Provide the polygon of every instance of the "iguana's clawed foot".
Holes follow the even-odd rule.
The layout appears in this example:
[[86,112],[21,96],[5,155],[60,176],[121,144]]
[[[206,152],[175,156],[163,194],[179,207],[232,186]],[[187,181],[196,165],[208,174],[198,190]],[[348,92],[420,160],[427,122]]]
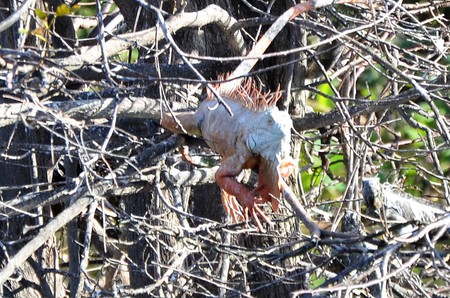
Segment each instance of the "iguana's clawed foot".
[[282,161],[281,162],[279,169],[281,177],[286,178],[290,177],[293,173],[296,167],[296,163],[293,159],[289,157]]
[[260,218],[267,223],[271,225],[273,224],[269,218],[262,210],[258,205],[264,201],[259,198],[254,197],[254,193],[250,191],[237,198],[229,194],[222,190],[222,202],[225,210],[231,217],[233,223],[243,221],[248,221],[250,217],[253,219],[258,229],[262,232],[266,231],[261,223]]
[[221,196],[222,202],[225,212],[231,216],[231,219],[233,223],[244,221],[244,216],[242,208],[236,199],[236,197],[225,192],[225,191],[221,190]]

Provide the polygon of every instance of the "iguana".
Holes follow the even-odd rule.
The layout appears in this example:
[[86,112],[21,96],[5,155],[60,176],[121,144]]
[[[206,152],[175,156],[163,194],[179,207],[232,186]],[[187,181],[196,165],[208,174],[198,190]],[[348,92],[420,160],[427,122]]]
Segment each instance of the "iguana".
[[[278,207],[278,199],[282,191],[286,200],[311,233],[313,238],[318,239],[322,236],[349,238],[349,235],[321,230],[317,224],[313,222],[292,191],[283,180],[291,174],[294,167],[294,161],[289,156],[289,149],[290,130],[292,122],[287,112],[280,111],[274,105],[280,96],[278,92],[270,96],[261,93],[259,89],[255,89],[253,83],[248,83],[243,86],[239,84],[224,84],[227,88],[219,88],[224,97],[223,104],[216,107],[216,103],[211,96],[201,104],[196,112],[176,113],[175,118],[168,114],[163,114],[161,124],[168,129],[176,133],[185,133],[204,138],[207,143],[223,157],[222,165],[216,175],[216,180],[220,187],[226,192],[222,197],[225,209],[236,219],[248,219],[249,211],[260,229],[263,230],[258,216],[262,217],[267,223],[271,221],[256,204],[266,201],[272,202],[272,208],[276,211]],[[246,59],[232,72],[228,79],[237,79],[247,76],[253,67],[265,51],[288,22],[297,16],[310,10],[334,4],[357,3],[365,3],[365,0],[310,0],[295,5],[279,16],[248,54]],[[244,168],[258,168],[260,174],[259,186],[252,191],[234,179]],[[238,215],[239,207],[236,201],[232,196],[237,196],[239,202],[244,212]],[[162,20],[161,24],[163,31],[167,29]],[[229,106],[233,115],[231,118],[227,107]],[[166,38],[171,38],[170,34],[166,34]],[[228,89],[232,85],[236,88]],[[261,97],[261,101],[254,101]]]
[[449,212],[445,208],[424,198],[412,196],[393,185],[386,182],[381,184],[379,177],[366,177],[362,179],[362,195],[367,208],[366,212],[378,214],[379,216],[386,217],[383,219],[399,222],[417,221],[424,224],[428,224],[434,222],[441,216]]
[[[210,147],[222,156],[221,165],[215,175],[215,179],[222,191],[222,200],[225,211],[229,213],[234,221],[248,220],[250,215],[260,230],[264,231],[258,216],[268,223],[272,223],[258,205],[264,202],[270,202],[274,211],[278,210],[278,201],[286,184],[282,179],[290,176],[294,168],[294,161],[290,156],[290,144],[292,121],[288,113],[277,108],[276,103],[281,96],[279,90],[273,94],[263,93],[250,78],[235,86],[229,84],[219,85],[215,87],[223,102],[219,104],[212,92],[208,92],[207,99],[203,101],[195,112],[184,112],[172,114],[164,114],[161,119],[162,126],[175,133],[181,133],[203,138]],[[255,189],[251,189],[235,180],[243,169],[257,169],[259,174],[259,183]]]
[[415,224],[430,224],[449,214],[449,210],[442,206],[424,198],[412,196],[411,194],[407,193],[395,186],[386,182],[381,184],[379,177],[365,177],[362,181],[362,196],[367,207],[365,213],[372,216],[374,215],[378,216],[384,225],[395,223],[409,223],[399,227],[394,231],[396,236],[409,237],[411,233],[418,226]]

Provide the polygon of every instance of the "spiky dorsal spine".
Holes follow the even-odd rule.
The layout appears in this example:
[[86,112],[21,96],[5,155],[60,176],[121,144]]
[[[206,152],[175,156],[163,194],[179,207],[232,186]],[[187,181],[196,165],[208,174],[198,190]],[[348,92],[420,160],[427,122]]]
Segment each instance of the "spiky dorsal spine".
[[[282,95],[279,86],[275,92],[262,92],[262,88],[250,77],[233,81],[227,81],[227,75],[219,76],[218,80],[222,80],[225,82],[214,85],[215,90],[221,95],[242,103],[246,107],[252,110],[257,111],[265,110],[275,105]],[[211,90],[207,88],[207,99],[210,100],[215,99],[215,96]]]

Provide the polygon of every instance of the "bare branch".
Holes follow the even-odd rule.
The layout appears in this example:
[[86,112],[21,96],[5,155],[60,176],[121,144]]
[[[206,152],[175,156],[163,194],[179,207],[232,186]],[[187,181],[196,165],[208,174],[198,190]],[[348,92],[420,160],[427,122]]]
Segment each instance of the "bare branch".
[[[237,48],[238,52],[243,51],[243,39],[239,32],[229,33],[227,31],[236,21],[229,15],[227,11],[216,5],[209,5],[204,9],[197,12],[182,13],[173,16],[166,20],[165,23],[168,29],[168,32],[173,33],[183,28],[196,27],[202,27],[214,23],[218,24],[220,28],[224,30],[227,35],[235,40],[231,43]],[[110,57],[137,44],[144,46],[153,44],[165,38],[162,32],[155,27],[139,32],[123,34],[118,36],[114,36],[105,43],[105,56]],[[101,52],[99,46],[93,46],[82,50],[80,55],[76,55],[59,60],[54,61],[61,65],[65,65],[68,70],[74,70],[79,68],[86,63],[90,64],[96,62],[101,56]]]
[[0,23],[0,32],[4,31],[10,27],[16,22],[20,19],[20,18],[27,10],[30,6],[32,6],[35,1],[36,0],[27,0],[23,2],[22,2],[21,6],[15,11],[11,13],[12,14],[1,22]]
[[82,196],[70,206],[63,211],[49,223],[45,227],[41,229],[37,235],[30,241],[13,257],[9,261],[6,265],[0,272],[0,286],[2,286],[13,273],[40,247],[61,228],[74,218],[84,211],[93,200],[92,196]]

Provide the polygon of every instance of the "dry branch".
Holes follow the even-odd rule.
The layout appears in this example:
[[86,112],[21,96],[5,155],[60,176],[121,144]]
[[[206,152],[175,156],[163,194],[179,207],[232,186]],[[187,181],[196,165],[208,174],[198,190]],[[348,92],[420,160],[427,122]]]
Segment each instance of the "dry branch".
[[[84,121],[90,122],[95,119],[109,118],[112,114],[115,108],[115,98],[105,98],[101,99],[83,100],[60,102],[49,102],[43,106],[49,110],[43,110],[34,103],[28,102],[13,104],[0,104],[0,127],[11,125],[21,120],[31,123],[36,120],[45,121],[55,121],[54,117],[48,114],[49,111],[62,116],[62,119]],[[314,113],[307,114],[303,117],[293,117],[294,127],[296,131],[302,131],[320,128],[332,125],[342,124],[354,117],[364,115],[389,109],[396,109],[401,105],[421,98],[421,93],[416,90],[409,90],[399,94],[380,99],[374,102],[370,102],[364,101],[356,105],[348,107],[348,113],[349,117],[345,117],[338,109],[332,111],[324,114]],[[133,118],[150,119],[159,122],[161,113],[161,104],[159,100],[150,98],[126,96],[120,100],[117,110],[117,114],[119,118]],[[426,90],[429,93],[450,90],[449,86],[442,82],[450,81],[450,75],[430,83]],[[172,102],[172,110],[176,112],[186,111],[190,108],[185,104],[177,102]]]
[[[77,198],[73,204],[62,212],[45,227],[41,229],[37,236],[23,247],[7,264],[0,272],[0,287],[14,273],[15,269],[19,268],[23,263],[59,229],[65,225],[71,220],[77,216],[91,203],[94,198],[102,197],[112,189],[121,187],[112,179],[102,179],[104,180],[90,186],[78,187],[75,193],[67,192],[66,188],[63,191],[59,190],[55,191],[57,196],[61,198]],[[145,164],[164,153],[172,150],[179,146],[183,141],[182,137],[175,135],[170,138],[151,148],[147,148],[143,153],[133,160],[139,162],[139,166],[145,166]],[[49,198],[39,193],[33,193],[29,195],[37,199],[43,200],[45,205],[50,203]],[[119,168],[126,174],[131,174],[135,171],[127,162],[126,166]],[[28,204],[27,208],[22,209],[34,208],[32,204]],[[20,203],[21,198],[14,200]]]
[[[13,216],[19,214],[24,213],[36,208],[50,205],[65,201],[70,198],[76,196],[78,197],[89,192],[89,189],[85,186],[80,186],[82,178],[78,177],[71,183],[65,186],[52,190],[30,193],[3,203],[1,209],[2,216]],[[145,185],[154,181],[154,174],[142,175],[135,173],[130,169],[127,170],[129,162],[116,171],[123,171],[126,173],[117,174],[116,183],[111,179],[103,179],[94,184],[89,188],[99,196],[124,196],[137,193],[143,189]],[[189,171],[179,171],[173,168],[169,174],[178,186],[188,187],[207,184],[215,182],[214,175],[218,167],[202,168]],[[164,142],[148,149],[137,157],[131,159],[132,163],[138,165],[143,168],[150,162],[163,153],[170,151],[177,147],[184,140],[179,136],[173,136],[168,142]],[[246,180],[250,177],[248,174],[242,179]]]
[[[354,117],[382,111],[390,109],[396,109],[403,104],[421,99],[422,94],[415,89],[406,91],[397,95],[393,95],[385,98],[381,98],[376,101],[365,102],[352,106],[348,107],[348,117],[345,117],[339,109],[335,109],[325,114],[314,113],[310,113],[302,117],[293,116],[294,128],[298,131],[302,131],[324,127],[331,125],[337,125],[342,124]],[[445,84],[433,86],[426,88],[427,92],[433,93],[434,92],[450,90],[449,86]],[[447,77],[442,79],[448,81],[450,78],[449,74]]]
[[[325,177],[328,165],[326,159],[342,152],[344,167],[350,173],[346,178],[340,175],[333,176],[329,174],[331,180],[347,183],[347,190],[354,186],[352,190],[342,196],[342,204],[330,198],[325,201],[307,202],[311,203],[340,204],[345,207],[348,202],[358,201],[358,185],[361,176],[367,175],[367,170],[379,170],[378,166],[390,161],[397,166],[393,175],[401,175],[404,167],[412,166],[417,172],[417,181],[427,180],[426,174],[436,179],[429,179],[431,188],[423,193],[448,198],[448,191],[441,191],[447,180],[448,169],[444,150],[448,150],[448,116],[446,112],[448,107],[449,78],[446,66],[438,60],[439,49],[436,44],[441,38],[445,46],[448,39],[444,26],[427,25],[433,22],[441,22],[438,8],[450,5],[444,1],[439,0],[432,3],[406,4],[389,1],[386,6],[379,7],[377,2],[367,1],[367,10],[357,8],[359,14],[346,17],[346,13],[342,14],[337,10],[332,10],[335,14],[341,16],[346,26],[334,30],[327,19],[327,25],[321,25],[322,16],[329,16],[328,12],[320,11],[317,15],[309,14],[306,20],[292,20],[294,10],[301,6],[307,10],[326,5],[332,4],[331,1],[306,1],[289,10],[280,18],[271,17],[269,8],[264,14],[268,17],[257,25],[265,25],[275,21],[274,25],[266,33],[265,38],[272,40],[290,19],[292,28],[301,28],[311,32],[320,33],[321,45],[337,39],[346,45],[346,55],[339,62],[343,67],[327,80],[332,86],[331,81],[335,79],[347,84],[346,80],[353,79],[349,84],[355,90],[353,94],[346,93],[344,87],[340,86],[335,90],[335,97],[329,96],[340,108],[327,113],[310,113],[303,117],[294,117],[294,126],[297,131],[302,131],[326,127],[339,127],[335,129],[324,129],[317,132],[316,136],[326,130],[332,141],[317,137],[314,147],[320,147],[320,153],[324,158],[320,166],[312,168],[315,169],[321,167]],[[414,277],[414,269],[423,269],[420,278],[414,279],[415,285],[409,289],[408,296],[417,296],[420,291],[425,295],[434,290],[434,282],[427,285],[420,283],[429,276],[448,287],[449,267],[443,259],[448,253],[445,247],[441,250],[441,245],[434,245],[439,236],[433,236],[437,230],[444,233],[450,222],[449,215],[420,229],[415,236],[400,240],[392,238],[387,243],[381,236],[390,238],[383,230],[365,237],[361,236],[343,239],[344,235],[321,230],[310,218],[296,196],[289,190],[284,193],[286,201],[309,229],[314,238],[325,237],[315,243],[306,237],[298,235],[295,225],[286,226],[287,231],[279,230],[256,236],[269,240],[262,245],[258,242],[253,250],[248,239],[255,236],[252,231],[248,234],[242,236],[242,230],[235,227],[229,230],[205,219],[197,217],[180,208],[168,206],[177,215],[188,219],[189,225],[184,225],[190,229],[184,229],[182,233],[178,233],[179,226],[174,226],[173,223],[166,224],[158,212],[139,218],[129,214],[121,214],[128,224],[120,227],[122,232],[138,235],[146,244],[146,248],[151,250],[150,255],[155,254],[158,258],[156,262],[149,259],[148,263],[133,264],[134,260],[129,259],[130,270],[142,270],[157,282],[147,284],[140,288],[133,288],[133,284],[125,284],[123,288],[117,283],[118,293],[127,294],[146,293],[150,295],[156,295],[175,289],[185,293],[218,295],[260,295],[258,291],[274,285],[284,286],[296,283],[289,289],[293,295],[308,294],[317,295],[324,293],[332,295],[339,292],[348,296],[353,289],[361,289],[361,294],[373,294],[368,286],[372,284],[381,283],[385,285],[389,282],[395,290],[407,288],[400,284],[407,275]],[[19,141],[13,136],[9,140],[2,140],[4,148],[8,149],[7,153],[2,152],[6,162],[13,162],[14,156],[6,154],[10,152],[20,152],[25,149],[30,156],[33,152],[44,153],[45,158],[51,154],[61,155],[68,154],[75,156],[80,152],[90,155],[92,148],[87,145],[73,142],[70,136],[59,135],[59,128],[74,129],[76,139],[78,131],[82,133],[99,123],[106,123],[113,115],[119,118],[128,118],[151,119],[159,123],[162,103],[157,94],[150,98],[129,96],[118,93],[117,98],[109,95],[94,97],[88,101],[76,96],[64,98],[61,94],[71,94],[72,88],[78,88],[77,84],[85,84],[91,87],[89,80],[96,80],[99,87],[112,88],[103,83],[106,78],[112,78],[127,88],[135,82],[155,84],[161,83],[162,88],[173,82],[177,84],[188,84],[198,77],[185,65],[119,64],[110,60],[110,71],[96,73],[101,57],[100,46],[83,49],[84,56],[72,55],[68,60],[55,60],[43,58],[29,51],[22,52],[18,50],[0,49],[0,66],[4,66],[2,72],[6,88],[2,89],[4,98],[17,100],[17,104],[0,104],[0,128],[23,122],[29,131],[39,133],[43,128],[49,131],[54,127],[58,128],[50,133],[65,140],[70,145],[36,144],[33,140]],[[3,202],[1,211],[5,216],[2,220],[9,223],[12,216],[17,216],[22,211],[25,216],[33,216],[30,210],[37,207],[49,205],[70,198],[80,198],[76,202],[79,206],[74,206],[71,213],[61,213],[38,233],[37,237],[31,241],[9,260],[8,265],[0,273],[0,284],[4,282],[27,258],[38,247],[67,220],[75,217],[89,203],[82,201],[92,198],[92,192],[96,195],[108,197],[134,194],[143,189],[149,182],[160,183],[158,189],[169,189],[168,185],[173,180],[172,190],[178,192],[181,186],[186,187],[213,182],[216,167],[189,171],[178,171],[173,165],[168,172],[161,171],[162,182],[155,178],[159,174],[141,174],[140,170],[147,165],[152,159],[173,148],[183,140],[179,136],[174,136],[170,145],[164,142],[153,147],[145,149],[141,154],[126,159],[126,163],[118,167],[115,172],[111,171],[109,176],[92,181],[88,188],[85,181],[90,181],[84,176],[80,176],[66,186],[47,191],[36,190],[32,193],[20,196],[14,200]],[[230,28],[235,22],[227,12],[215,6],[209,6],[203,10],[194,13],[181,13],[165,20],[166,38],[175,34],[177,29],[199,27],[209,24],[219,25],[225,34],[240,33]],[[181,52],[175,55],[178,59],[180,54],[184,59],[196,59],[205,58],[204,62],[194,64],[194,68],[200,70],[203,77],[211,77],[214,70],[211,61],[226,61],[227,67],[242,59],[246,65],[270,57],[284,58],[282,56],[293,53],[305,53],[310,56],[315,56],[314,51],[316,44],[292,48],[282,49],[276,52],[268,54],[256,49],[247,57],[208,57]],[[162,27],[156,27],[142,32],[118,35],[105,42],[102,46],[108,57],[130,47],[137,48],[143,45],[154,44],[163,39]],[[49,75],[62,80],[67,79],[60,90],[51,84],[48,94],[43,92],[41,100],[24,92],[24,98],[14,98],[15,87],[28,89],[27,82],[20,80],[35,71],[44,73],[46,70]],[[389,82],[383,85],[385,89],[376,100],[363,99],[358,84],[362,82],[360,75],[363,70],[380,70],[381,77]],[[347,254],[358,249],[357,245],[362,242],[379,245],[371,251],[358,251],[363,258],[361,263],[354,262],[341,268],[330,268],[339,263],[339,257],[326,255],[335,248],[344,247]],[[405,140],[398,138],[395,123],[405,124],[419,132],[417,137]],[[392,41],[390,35],[402,40],[402,33],[406,36],[405,40],[424,40],[424,45],[418,45],[417,49],[403,47]],[[245,48],[240,35],[228,36],[233,48],[242,54]],[[317,280],[325,277],[325,283],[319,288],[299,291],[300,288],[308,289],[308,282],[314,281],[312,277],[313,271]],[[420,11],[420,23],[409,22],[414,18],[407,18],[408,26],[403,28],[404,16],[412,12],[414,8],[417,17]],[[272,280],[262,282],[254,287],[255,280],[251,280],[251,275],[257,275],[262,271]],[[370,270],[385,262],[381,277],[369,277]],[[173,111],[182,111],[191,108],[186,104],[174,102],[170,105]],[[288,64],[304,62],[295,58],[289,58],[285,65],[281,63],[273,66],[281,69]],[[162,249],[156,248],[168,245],[168,262],[162,261]],[[415,127],[414,122],[417,113],[431,120],[428,122],[422,121]],[[275,216],[280,219],[282,225],[292,218],[291,213],[286,217],[281,213]],[[115,264],[115,256],[105,256],[102,264]],[[158,52],[159,57],[168,58],[176,47],[171,47],[167,52]],[[325,179],[318,178],[321,185],[318,190],[322,195],[327,183]],[[59,65],[78,64],[68,66],[68,69],[77,69],[71,73],[63,71]],[[126,157],[108,153],[117,151],[107,151],[104,156],[121,159]],[[303,88],[321,93],[313,88],[318,85],[314,83]],[[4,252],[8,251],[8,245],[3,240],[0,244]],[[84,62],[99,63],[91,67],[81,67]],[[117,239],[105,235],[112,247]],[[439,81],[428,81],[432,77],[444,74]],[[168,237],[173,237],[178,246],[171,246]],[[160,192],[166,204],[171,205],[164,192]],[[134,92],[135,88],[141,92],[137,84],[129,88],[130,92]],[[403,264],[389,264],[393,260],[401,260]],[[356,2],[352,0],[343,0],[334,3],[343,3]],[[383,154],[377,155],[377,148],[383,148]],[[203,223],[198,226],[188,227],[191,223]],[[247,75],[252,66],[239,75]],[[411,147],[401,147],[410,140]],[[439,104],[438,108],[445,110],[436,112],[435,104]],[[419,131],[427,131],[427,136],[423,137]],[[243,243],[238,243],[240,235],[245,239]],[[373,114],[368,117],[355,118],[361,115]],[[38,183],[34,184],[30,183],[31,187],[41,187]],[[390,50],[400,52],[391,56]],[[406,112],[394,113],[397,108]],[[306,276],[304,280],[297,282],[302,275]],[[434,165],[425,160],[432,158]],[[14,185],[15,189],[20,189],[22,185]],[[94,151],[98,156],[105,152]],[[414,242],[414,250],[410,251],[412,242]],[[180,193],[173,193],[173,196],[180,197]],[[434,14],[428,20],[426,14]],[[113,121],[109,129],[115,129]],[[150,270],[160,271],[153,275]],[[343,127],[352,127],[348,130],[340,129]],[[60,274],[67,274],[67,271],[61,270]],[[400,154],[407,151],[408,157]],[[197,207],[195,202],[188,207]],[[336,216],[336,227],[340,217]],[[78,272],[70,269],[69,274]],[[160,151],[153,151],[159,145]],[[356,276],[352,274],[356,269],[358,273]],[[98,288],[109,290],[108,286]],[[137,244],[134,241],[129,243],[133,246]],[[208,286],[201,285],[201,281],[205,282]],[[357,58],[349,63],[346,59],[353,59]],[[6,75],[12,75],[11,81]],[[116,93],[118,89],[109,89]],[[393,129],[391,138],[389,129]],[[84,249],[88,253],[88,244]],[[126,270],[123,266],[117,270]],[[135,133],[130,129],[125,132]],[[173,161],[170,156],[166,161]],[[428,40],[430,36],[437,39]],[[265,43],[260,49],[269,45]],[[328,149],[334,153],[326,153]],[[319,205],[315,207],[323,211]],[[205,71],[205,65],[210,68]],[[299,85],[298,93],[302,91]],[[334,133],[340,131],[340,136]],[[371,269],[364,267],[372,265]],[[218,68],[223,69],[222,63]],[[426,100],[430,95],[431,101]],[[294,258],[298,259],[289,264]],[[417,242],[421,238],[424,242]],[[444,169],[439,172],[440,166]],[[17,131],[23,126],[19,125]],[[9,131],[10,126],[4,130]],[[306,22],[310,25],[303,26]],[[447,140],[442,140],[446,135]],[[152,221],[157,216],[156,222]],[[143,147],[131,147],[134,149]],[[57,271],[55,267],[50,269]],[[80,284],[80,288],[86,285]],[[444,289],[438,289],[443,293]],[[363,163],[374,163],[369,165]],[[130,162],[134,167],[130,167]]]
[[2,32],[6,30],[19,20],[21,16],[25,13],[30,6],[32,6],[35,1],[36,0],[25,0],[21,5],[16,11],[12,12],[10,16],[0,22],[0,32]]
[[93,201],[93,197],[88,195],[89,196],[83,196],[76,200],[72,205],[67,208],[40,230],[38,234],[30,241],[12,258],[8,262],[4,268],[0,272],[0,286],[2,286],[13,273],[40,247],[61,228],[74,218],[84,211],[87,206]]
[[[54,121],[51,112],[61,115],[63,122],[65,118],[69,122],[72,120],[81,120],[90,122],[95,119],[110,118],[115,108],[115,98],[105,98],[94,100],[83,100],[48,103],[39,107],[36,103],[26,102],[14,104],[0,104],[0,127],[11,125],[21,120],[31,123],[37,120],[44,121]],[[142,118],[153,119],[159,121],[160,117],[160,101],[154,99],[139,97],[125,97],[120,100],[117,110],[118,116],[124,118]],[[172,103],[175,110],[187,108],[179,103]]]
[[[181,13],[173,16],[166,20],[165,23],[169,32],[174,33],[183,28],[202,27],[213,23],[218,25],[224,31],[226,35],[230,37],[231,45],[240,53],[244,52],[243,38],[239,31],[229,32],[229,28],[236,22],[227,11],[216,5],[210,5],[204,9],[197,12]],[[164,39],[161,29],[157,27],[153,27],[143,31],[114,36],[104,44],[105,56],[110,57],[136,45],[144,46],[153,44]],[[55,60],[56,63],[63,65],[69,70],[73,70],[78,69],[87,63],[90,64],[94,63],[102,56],[101,47],[97,45],[81,50],[81,55],[75,55],[59,60]]]

